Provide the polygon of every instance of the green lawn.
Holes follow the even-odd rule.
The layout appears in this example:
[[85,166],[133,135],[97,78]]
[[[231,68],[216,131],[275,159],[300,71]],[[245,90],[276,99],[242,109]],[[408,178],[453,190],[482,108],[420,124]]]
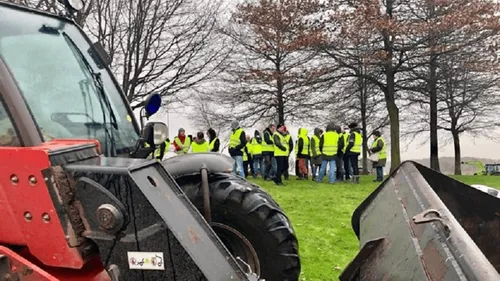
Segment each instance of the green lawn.
[[[315,183],[311,181],[298,181],[293,177],[282,187],[276,187],[274,183],[261,180],[252,180],[269,192],[285,211],[291,220],[298,236],[302,266],[302,272],[301,281],[323,281],[338,280],[338,276],[356,254],[358,250],[358,241],[351,228],[351,216],[356,207],[376,188],[377,184],[372,182],[373,176],[362,176],[360,185],[342,183],[333,185]],[[495,187],[500,189],[500,177],[486,176],[456,176],[458,180],[470,184],[482,184]]]

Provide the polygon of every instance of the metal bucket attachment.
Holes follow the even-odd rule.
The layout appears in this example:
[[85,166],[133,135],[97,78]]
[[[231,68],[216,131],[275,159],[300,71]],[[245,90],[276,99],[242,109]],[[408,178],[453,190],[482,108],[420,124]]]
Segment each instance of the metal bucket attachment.
[[489,194],[476,189],[414,162],[404,162],[356,209],[352,217],[352,227],[359,240],[361,249],[354,259],[339,277],[340,281],[350,281],[354,280],[367,281],[383,280],[404,281],[446,280],[453,281],[477,280],[486,281],[500,281],[500,199]]

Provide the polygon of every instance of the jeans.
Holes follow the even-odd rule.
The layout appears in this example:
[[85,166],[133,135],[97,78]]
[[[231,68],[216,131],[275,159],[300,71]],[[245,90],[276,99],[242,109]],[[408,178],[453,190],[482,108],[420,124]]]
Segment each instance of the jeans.
[[326,169],[328,164],[329,166],[329,183],[333,183],[335,182],[336,170],[336,157],[335,158],[331,160],[323,160],[321,165],[318,178],[318,182],[322,182],[323,179],[326,173]]
[[263,158],[261,155],[255,155],[253,159],[253,168],[254,172],[253,176],[256,177],[259,172],[263,177],[264,175]]
[[383,181],[383,167],[376,167],[376,172],[377,178],[375,178],[379,181]]
[[240,176],[244,178],[245,177],[244,173],[243,164],[243,156],[231,156],[235,161],[235,162],[233,165],[233,171],[232,169],[233,174],[235,174]]
[[263,156],[263,163],[264,169],[263,178],[266,179],[272,178],[272,160],[273,156],[268,154],[264,155]]
[[317,177],[319,168],[321,167],[320,165],[312,164],[311,167],[312,176],[313,178]]
[[277,164],[277,160],[276,157],[273,156],[272,159],[272,165],[271,174],[270,172],[271,177],[272,177],[276,176],[278,168]]

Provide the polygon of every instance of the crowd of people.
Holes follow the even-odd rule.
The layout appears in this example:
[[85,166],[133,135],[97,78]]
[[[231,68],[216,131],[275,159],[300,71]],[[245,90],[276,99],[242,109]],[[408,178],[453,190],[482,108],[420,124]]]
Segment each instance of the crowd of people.
[[[295,168],[297,179],[301,180],[308,179],[310,175],[313,181],[322,182],[328,171],[328,182],[333,184],[337,181],[351,181],[358,184],[360,180],[358,162],[363,146],[363,140],[360,129],[356,123],[352,123],[347,127],[337,126],[330,122],[326,127],[324,132],[321,128],[314,128],[313,136],[309,137],[307,128],[298,128],[298,139],[294,142],[289,132],[284,124],[270,124],[263,132],[255,131],[253,139],[245,134],[238,121],[232,121],[231,126],[232,133],[229,144],[229,153],[235,161],[233,172],[241,176],[248,177],[248,166],[253,177],[261,176],[266,180],[272,180],[278,185],[283,185],[283,179],[289,179],[289,160],[291,153],[295,151]],[[372,163],[377,172],[376,181],[383,181],[383,170],[387,160],[386,143],[379,131],[374,131],[373,136],[374,140],[369,152]]]
[[[298,138],[294,141],[285,124],[272,124],[268,126],[260,133],[257,129],[252,137],[243,130],[238,121],[232,121],[228,152],[235,161],[232,173],[245,177],[251,176],[255,178],[260,177],[266,180],[272,180],[278,185],[283,185],[283,179],[289,180],[289,165],[290,155],[295,151],[295,171],[297,180],[308,180],[310,176],[314,182],[322,182],[328,172],[328,182],[332,184],[338,181],[351,181],[359,184],[360,178],[358,162],[363,146],[363,139],[357,123],[352,123],[346,127],[341,127],[329,122],[324,131],[319,128],[315,128],[310,138],[307,128],[298,128]],[[178,154],[213,152],[221,152],[221,143],[215,131],[211,128],[205,133],[199,132],[194,136],[185,134],[185,130],[181,127],[172,143],[174,152]],[[376,170],[376,181],[383,181],[383,169],[387,161],[386,144],[379,131],[374,131],[373,136],[373,142],[368,152],[373,166]],[[155,158],[162,159],[165,151],[171,146],[168,138],[155,152]]]

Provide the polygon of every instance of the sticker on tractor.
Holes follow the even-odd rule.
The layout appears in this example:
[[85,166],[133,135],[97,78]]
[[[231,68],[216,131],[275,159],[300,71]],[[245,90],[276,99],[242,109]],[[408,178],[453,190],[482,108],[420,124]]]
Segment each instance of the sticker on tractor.
[[165,270],[164,263],[163,252],[127,252],[128,256],[129,269],[155,270]]

